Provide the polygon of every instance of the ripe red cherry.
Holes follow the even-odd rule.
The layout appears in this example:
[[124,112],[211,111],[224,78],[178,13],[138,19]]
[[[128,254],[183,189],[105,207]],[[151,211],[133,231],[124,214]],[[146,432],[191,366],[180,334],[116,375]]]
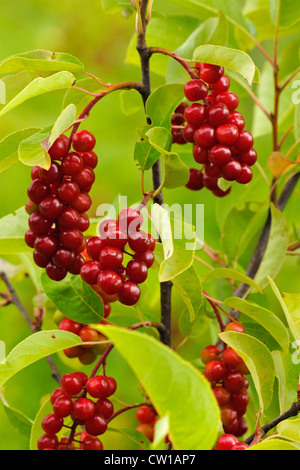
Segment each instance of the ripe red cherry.
[[80,274],[81,267],[85,264],[85,260],[83,256],[80,254],[76,254],[74,262],[69,269],[69,273],[71,274],[78,275]]
[[28,229],[25,234],[24,239],[25,239],[25,243],[31,248],[35,247],[34,246],[35,239],[37,238],[37,234],[36,234],[30,229]]
[[71,396],[75,396],[79,394],[82,390],[83,385],[82,381],[78,375],[74,373],[69,373],[64,375],[61,379],[61,387],[64,392]]
[[98,236],[94,236],[88,240],[86,248],[88,256],[94,260],[99,260],[100,251],[105,247],[106,242]]
[[219,95],[219,94],[227,92],[230,87],[230,80],[228,76],[224,75],[218,82],[214,83],[212,87],[212,91],[214,94],[215,95]]
[[82,420],[86,420],[90,418],[94,415],[95,411],[95,404],[91,399],[85,398],[79,398],[74,401],[72,408],[72,412],[77,419]]
[[61,213],[63,209],[63,205],[59,199],[54,196],[49,196],[42,200],[39,206],[39,209],[42,215],[49,219],[54,219],[58,218]]
[[241,152],[239,155],[239,159],[240,163],[248,165],[250,167],[254,165],[256,163],[257,159],[257,152],[253,148],[246,152]]
[[29,226],[32,231],[37,234],[44,234],[48,233],[51,228],[53,221],[46,218],[40,213],[40,212],[36,211],[30,215],[28,220]]
[[108,397],[114,394],[117,388],[117,384],[116,380],[112,377],[110,376],[106,376],[106,379],[108,383],[108,392],[107,397]]
[[226,427],[230,425],[236,421],[238,416],[236,411],[233,407],[229,406],[228,406],[221,408],[221,420],[224,427]]
[[84,191],[88,192],[95,180],[95,175],[94,171],[90,168],[89,167],[85,167],[80,171],[73,177],[73,181],[78,184],[79,188],[83,191]]
[[239,371],[233,371],[235,370],[227,372],[224,378],[224,384],[227,389],[231,392],[236,392],[240,390],[244,387],[245,382],[244,381],[244,375]]
[[82,157],[78,154],[74,152],[70,152],[64,156],[62,162],[61,167],[64,174],[65,175],[69,176],[73,176],[75,175],[83,169],[84,165],[84,163]]
[[95,436],[93,436],[87,435],[83,440],[82,444],[83,450],[89,450],[87,451],[96,450],[103,450],[103,445],[101,441]]
[[153,265],[155,258],[153,253],[151,250],[147,250],[147,251],[141,253],[137,253],[135,254],[133,259],[135,259],[141,261],[149,268]]
[[93,261],[89,261],[87,262],[82,266],[80,271],[80,275],[83,281],[90,285],[94,285],[97,284],[97,280],[99,275],[101,271],[101,266],[99,262],[94,260]]
[[100,288],[105,294],[112,295],[116,294],[121,290],[123,283],[122,279],[119,274],[112,270],[104,270],[99,273],[99,275],[97,279],[97,283]]
[[216,130],[216,137],[219,143],[222,144],[230,146],[235,145],[236,142],[239,137],[239,132],[237,127],[232,124],[225,124],[221,126],[219,126]]
[[186,142],[193,143],[194,145],[194,137],[196,129],[195,127],[190,124],[188,124],[184,127],[183,131],[183,135]]
[[235,146],[239,152],[246,152],[252,149],[254,142],[253,136],[252,135],[249,131],[243,130],[240,133],[238,138],[234,145],[236,145]]
[[137,284],[139,284],[145,282],[147,278],[148,274],[148,269],[146,265],[146,264],[141,261],[134,259],[133,259],[128,262],[126,269],[126,272],[128,276],[129,279]]
[[244,327],[241,323],[235,322],[231,322],[227,324],[225,328],[225,331],[233,331],[241,333],[245,333],[245,331]]
[[79,323],[67,318],[64,318],[59,324],[59,329],[64,331],[68,331],[73,333],[78,335],[82,327],[82,324]]
[[106,398],[109,394],[109,385],[106,377],[100,376],[94,376],[87,381],[86,385],[86,389],[89,394],[90,395],[94,398]]
[[184,117],[188,124],[189,124],[197,128],[205,121],[206,115],[206,111],[205,107],[201,104],[197,103],[193,103],[193,104],[189,106],[185,109],[184,116]]
[[80,191],[80,190],[77,184],[71,181],[66,181],[61,183],[57,190],[57,194],[59,198],[63,203],[68,204],[72,203],[77,196],[79,195]]
[[224,378],[226,374],[226,368],[225,364],[221,361],[212,361],[208,363],[207,363],[205,367],[205,371],[204,373],[206,378],[211,382],[219,382],[224,379]]
[[70,250],[74,250],[80,247],[83,241],[83,236],[82,232],[78,229],[65,229],[60,232],[60,239],[61,245],[65,248]]
[[84,165],[90,167],[91,169],[95,169],[98,163],[98,158],[95,152],[91,151],[90,152],[86,152],[80,153],[81,158],[83,159]]
[[217,82],[223,77],[224,73],[224,67],[216,65],[204,63],[202,63],[200,67],[199,73],[199,77],[204,81],[207,83],[211,84],[215,84]]
[[114,411],[114,407],[112,402],[106,398],[100,398],[96,403],[96,411],[97,413],[102,415],[106,419],[108,419],[112,416]]
[[73,147],[76,152],[88,152],[92,151],[96,143],[95,137],[90,132],[86,130],[82,130],[74,134],[74,135],[72,139],[72,143]]
[[195,144],[199,145],[199,146],[207,148],[208,147],[212,147],[216,142],[215,131],[215,127],[208,124],[204,124],[195,132],[194,137]]
[[33,203],[40,204],[46,196],[47,197],[50,193],[50,187],[47,183],[40,179],[37,179],[33,180],[29,187],[27,191],[27,194],[29,198]]
[[133,282],[128,280],[129,281],[124,281],[118,293],[118,300],[123,304],[129,306],[135,305],[138,301],[140,297],[141,292],[137,284]]
[[122,251],[118,248],[111,246],[106,246],[100,250],[99,259],[101,265],[103,269],[112,269],[112,270],[117,268],[122,264],[123,260],[123,255]]
[[86,420],[85,421],[85,428],[88,433],[89,434],[95,436],[100,435],[106,432],[107,428],[107,423],[105,419],[102,415],[98,414],[94,414],[94,416]]
[[206,148],[204,148],[198,145],[194,145],[193,148],[193,156],[195,161],[200,164],[203,164],[208,162],[208,149]]
[[242,167],[240,163],[237,161],[232,159],[232,160],[222,167],[222,177],[228,181],[233,181],[237,180],[240,176],[242,171]]
[[40,254],[46,257],[51,258],[51,257],[56,251],[58,247],[58,243],[56,237],[51,235],[41,235],[36,237],[34,244],[34,249]]
[[212,191],[218,190],[219,189],[218,184],[218,178],[211,178],[204,174],[203,179],[203,183],[206,188]]
[[49,149],[48,152],[49,155],[52,160],[61,160],[62,157],[67,153],[68,149],[68,137],[63,134],[62,133],[55,141]]
[[52,184],[57,183],[61,180],[61,176],[62,174],[60,165],[56,162],[53,162],[48,170],[41,168],[39,170],[39,177],[45,182],[49,184]]
[[238,112],[234,112],[230,115],[228,123],[235,125],[239,130],[243,130],[245,125],[245,121],[242,114]]
[[219,360],[221,355],[221,351],[219,347],[215,345],[209,345],[202,350],[200,356],[203,363],[206,364],[209,362],[213,361],[217,361]]
[[201,80],[199,79],[195,79],[186,83],[184,90],[185,95],[188,100],[192,102],[200,101],[206,97],[208,93],[208,89],[206,84]]
[[63,424],[63,419],[58,416],[54,414],[49,414],[43,418],[41,425],[46,434],[50,435],[54,435],[58,433],[62,428]]
[[153,422],[156,417],[156,415],[153,408],[149,406],[145,405],[138,408],[138,410],[136,412],[136,418],[139,423],[144,424],[149,424]]
[[221,386],[217,386],[212,389],[219,406],[222,407],[223,407],[229,404],[230,398],[231,396],[229,391],[225,388]]
[[208,162],[210,163],[206,163],[204,167],[205,175],[209,177],[210,178],[218,178],[222,176],[220,167],[213,164],[214,163]]
[[216,447],[217,450],[231,450],[233,447],[234,446],[238,444],[238,440],[235,435],[229,434],[224,434],[220,436],[217,442]]
[[207,117],[208,123],[216,127],[222,125],[227,124],[229,120],[230,116],[230,112],[228,108],[222,103],[215,103],[217,104],[213,104],[208,108],[207,113]]
[[234,93],[230,92],[226,92],[218,94],[217,98],[216,98],[218,102],[225,104],[230,111],[231,112],[235,111],[239,105],[239,100],[238,96]]
[[219,144],[214,146],[208,151],[208,158],[210,162],[214,165],[219,166],[223,166],[230,162],[231,156],[231,152],[230,148],[224,145]]
[[65,418],[65,417],[69,416],[72,410],[72,399],[65,395],[62,395],[57,397],[53,404],[53,410],[55,414],[61,418]]
[[140,230],[134,233],[130,234],[128,239],[128,243],[130,247],[134,252],[138,252],[138,253],[146,251],[150,248],[151,241],[148,234],[145,232]]
[[43,434],[38,440],[38,450],[47,450],[45,449],[51,450],[55,450],[57,447],[58,443],[58,439],[56,435]]
[[139,230],[143,223],[143,217],[140,211],[133,208],[127,208],[122,210],[121,210],[118,217],[118,221],[119,227],[128,232]]
[[200,190],[204,187],[203,182],[203,174],[201,170],[199,170],[191,168],[189,171],[190,175],[189,180],[185,186],[189,189],[192,190],[196,191]]
[[[79,192],[74,198],[71,202],[72,207],[77,210],[80,214],[82,213],[86,213],[90,208],[92,204],[92,201],[89,195],[85,192]],[[78,190],[79,189],[78,185],[76,183],[72,183],[77,186]]]

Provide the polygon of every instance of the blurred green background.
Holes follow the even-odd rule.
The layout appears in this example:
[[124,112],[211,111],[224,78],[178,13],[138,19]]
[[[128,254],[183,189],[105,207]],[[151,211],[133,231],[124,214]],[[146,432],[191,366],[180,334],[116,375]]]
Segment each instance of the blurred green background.
[[[136,67],[125,63],[126,52],[135,30],[135,17],[122,18],[120,12],[109,15],[104,14],[100,0],[89,0],[85,2],[78,0],[25,0],[12,0],[0,4],[0,60],[10,55],[35,49],[44,49],[72,54],[84,63],[86,70],[98,76],[106,83],[140,79],[140,70]],[[112,203],[118,194],[128,197],[128,206],[142,200],[139,171],[133,159],[134,144],[138,137],[137,130],[143,128],[145,117],[142,110],[130,116],[123,113],[119,94],[115,93],[102,101],[94,108],[85,127],[95,134],[97,140],[96,149],[99,159],[99,164],[96,170],[96,182],[91,192],[94,203],[89,215],[94,216],[97,206],[102,203]],[[33,420],[43,400],[56,386],[46,362],[40,361],[17,375],[6,384],[3,394],[10,406],[19,410]],[[0,139],[16,130],[27,127],[45,127],[52,124],[62,109],[63,92],[57,92],[30,100],[1,119]],[[237,198],[244,197],[244,188],[236,188],[228,199],[218,201],[207,192],[191,193],[184,188],[164,191],[165,201],[170,205],[174,203],[200,203],[205,205],[205,241],[217,250],[220,245],[220,230],[218,222],[222,214],[232,206]],[[0,174],[1,217],[24,205],[27,200],[26,192],[30,179],[30,168],[17,164]],[[140,401],[141,397],[136,379],[123,360],[117,353],[113,352],[108,363],[107,372],[116,377],[119,383],[117,399],[126,403]],[[15,307],[9,306],[0,310],[0,340],[4,341],[8,352],[31,332]],[[0,403],[0,449],[28,449],[28,441],[11,425]],[[159,316],[159,294],[155,268],[145,288],[150,291],[141,305],[141,311],[154,316]],[[299,288],[297,274],[299,266],[294,256],[287,262],[278,279],[280,288],[295,292]],[[216,333],[212,327],[196,342],[192,341],[180,349],[180,353],[193,360],[197,358],[203,346],[215,338]],[[30,279],[25,278],[15,286],[29,313],[33,312],[33,298],[36,294]],[[257,168],[249,200],[265,202],[268,196],[268,187]],[[111,320],[126,324],[139,321],[135,310],[113,305]],[[132,442],[116,433],[109,433],[102,439],[106,449],[136,448]],[[252,126],[252,103],[246,93],[233,83],[232,89],[241,93],[241,110],[245,113],[248,129]],[[267,171],[265,163],[270,151],[271,139],[259,138],[257,144],[261,164]],[[136,427],[133,411],[117,419],[114,427]],[[288,205],[286,213],[289,220],[299,225],[299,210],[295,221],[297,190],[295,199]],[[215,283],[210,293],[223,298],[230,293],[224,282]],[[183,309],[183,304],[178,294],[173,290],[174,318],[178,318]],[[78,365],[58,356],[55,361],[62,373]],[[165,36],[161,46],[167,42],[170,47],[177,47],[181,32],[174,29],[174,36]],[[164,77],[153,74],[152,83],[154,88],[164,83]],[[246,266],[254,244],[253,239],[241,262]],[[151,173],[146,175],[146,189],[151,189]],[[174,328],[174,344],[178,343],[182,337]],[[162,1],[162,10],[167,11],[168,2]],[[186,156],[186,164],[192,164],[192,156]],[[46,326],[52,327],[51,318],[46,318]],[[260,57],[253,53],[259,64]],[[199,22],[193,20],[193,28]]]

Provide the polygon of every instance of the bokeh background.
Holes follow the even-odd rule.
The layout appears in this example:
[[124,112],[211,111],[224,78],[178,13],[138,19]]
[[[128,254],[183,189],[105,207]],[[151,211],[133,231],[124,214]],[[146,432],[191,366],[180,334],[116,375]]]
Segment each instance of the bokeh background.
[[[0,60],[10,55],[35,49],[44,49],[72,54],[84,63],[87,71],[97,75],[106,83],[140,79],[140,69],[125,62],[126,52],[135,30],[134,14],[125,19],[119,12],[108,15],[104,13],[100,0],[50,0],[11,0],[0,4]],[[89,214],[95,217],[95,208],[102,203],[112,203],[118,194],[128,197],[128,206],[141,200],[140,173],[133,159],[134,144],[138,138],[137,130],[143,128],[145,117],[142,109],[132,115],[126,115],[119,94],[115,93],[100,102],[92,112],[86,126],[97,138],[96,150],[99,158],[99,164],[96,170],[96,182],[92,190],[93,206]],[[18,374],[5,385],[3,396],[11,407],[21,411],[33,421],[44,399],[56,386],[45,361],[40,361]],[[62,109],[63,92],[56,92],[29,101],[1,119],[0,140],[13,131],[27,127],[45,127],[52,124]],[[243,188],[238,188],[228,200],[217,200],[207,193],[192,193],[183,188],[164,192],[166,203],[202,203],[205,208],[205,241],[217,250],[220,246],[220,228],[218,222],[223,214],[232,206],[236,198],[244,199]],[[0,174],[0,218],[24,205],[27,199],[26,191],[30,180],[30,167],[18,164]],[[119,383],[117,399],[126,403],[140,401],[141,395],[135,378],[121,357],[114,351],[108,363],[108,372],[115,376]],[[9,306],[0,310],[0,340],[4,341],[8,352],[31,332],[15,307]],[[13,426],[0,402],[0,449],[28,449],[28,441]],[[141,305],[141,311],[152,316],[159,316],[159,294],[155,269],[147,285],[146,299]],[[211,327],[196,341],[189,341],[179,351],[183,356],[196,361],[203,346],[215,338],[216,331]],[[287,262],[278,279],[281,288],[296,292],[299,282],[297,276],[299,265],[295,258]],[[32,315],[36,293],[30,278],[24,278],[15,286],[28,311]],[[249,199],[260,203],[267,200],[268,189],[261,174],[257,170]],[[103,440],[106,449],[136,448],[135,444],[118,433],[110,432]],[[111,319],[121,324],[139,322],[135,309],[125,309],[114,305]],[[233,91],[238,91],[241,98],[241,109],[245,114],[248,128],[252,127],[252,103],[246,93],[238,85],[233,84]],[[176,48],[181,37],[178,23],[171,36],[162,34],[162,47]],[[259,138],[257,142],[262,166],[266,167],[265,163],[270,151],[271,140]],[[116,419],[113,427],[132,427],[137,426],[133,411]],[[220,298],[230,294],[225,283],[215,283],[210,292]],[[173,291],[174,319],[178,318],[184,308],[181,298]],[[76,366],[57,355],[55,362],[62,373]],[[285,214],[289,220],[295,216],[296,202],[291,201]],[[250,243],[242,261],[246,267],[257,236]],[[164,77],[153,73],[152,80],[153,88],[164,83]],[[174,327],[174,344],[179,343],[182,338]],[[146,175],[146,188],[151,190],[151,173]],[[250,51],[259,66],[261,60],[255,51]],[[168,12],[168,2],[162,1],[162,11]],[[45,326],[51,327],[51,315],[46,320]],[[13,257],[4,257],[7,261],[18,262]],[[187,156],[187,165],[193,160]],[[176,8],[172,8],[172,14],[176,14]],[[274,300],[274,310],[278,306]]]

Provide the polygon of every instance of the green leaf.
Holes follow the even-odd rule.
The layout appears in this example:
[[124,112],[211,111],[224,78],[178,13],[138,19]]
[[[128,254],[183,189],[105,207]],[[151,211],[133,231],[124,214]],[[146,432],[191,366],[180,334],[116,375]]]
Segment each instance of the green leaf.
[[27,129],[23,129],[12,133],[2,139],[0,143],[0,153],[1,157],[0,164],[0,172],[4,171],[19,161],[18,154],[18,149],[21,142],[31,136],[39,130],[31,127]]
[[300,450],[297,446],[292,443],[282,439],[276,438],[272,438],[259,443],[253,446],[251,446],[246,450],[255,451],[260,451],[258,450],[267,451],[283,451]]
[[139,431],[135,429],[129,428],[120,428],[116,429],[109,426],[107,431],[114,432],[121,434],[125,436],[135,443],[139,447],[143,449],[144,450],[149,450],[150,448],[150,440],[143,434]]
[[235,350],[242,358],[246,364],[251,374],[258,396],[262,413],[268,408],[271,402],[273,394],[273,389],[275,378],[275,367],[273,359],[270,352],[266,346],[255,338],[246,334],[243,334],[235,332],[226,332],[219,335],[222,341],[223,341]]
[[159,87],[151,94],[147,101],[146,106],[146,111],[147,115],[151,120],[153,127],[164,127],[167,129],[171,130],[171,116],[175,109],[180,104],[183,99],[184,95],[184,85],[181,83],[174,83],[170,84],[166,84]]
[[78,335],[69,332],[57,330],[49,330],[35,333],[31,335],[17,345],[9,354],[6,358],[5,362],[1,362],[0,367],[0,387],[18,372],[37,361],[48,356],[68,348],[81,344],[82,342]]
[[190,314],[190,321],[193,322],[202,306],[203,300],[201,280],[194,266],[193,265],[177,276],[173,278],[172,282],[181,294]]
[[166,439],[169,434],[169,416],[167,415],[168,416],[164,416],[156,421],[155,426],[154,439],[152,444],[151,445],[151,450],[166,450]]
[[278,424],[277,429],[278,434],[282,437],[288,439],[295,441],[300,443],[300,418],[294,418],[296,419],[292,419],[284,421]]
[[58,72],[46,78],[39,77],[35,79],[31,82],[19,93],[0,111],[0,117],[1,117],[26,101],[32,98],[51,91],[68,88],[76,81],[74,75],[69,72],[62,72]]
[[18,151],[18,157],[20,162],[24,164],[29,166],[33,166],[37,165],[47,170],[49,169],[51,164],[51,160],[49,155],[46,150],[43,146],[43,142],[48,139],[49,135],[51,131],[51,127],[47,127],[34,134],[29,136],[20,143]]
[[300,104],[296,104],[298,105],[295,105],[295,125],[294,132],[296,141],[300,140]]
[[299,22],[300,12],[300,7],[299,3],[292,0],[270,0],[270,5],[271,17],[275,25],[278,23],[279,28],[285,28],[290,27],[295,24]]
[[241,299],[236,297],[232,297],[225,300],[224,304],[242,313],[251,318],[264,327],[274,338],[285,352],[289,350],[289,344],[290,344],[288,331],[285,326],[277,316],[272,312],[252,302]]
[[289,241],[289,237],[286,218],[281,211],[272,204],[271,207],[271,229],[268,244],[264,256],[254,280],[263,290],[268,284],[267,275],[274,279],[280,271],[286,258],[286,253]]
[[[297,385],[298,387],[300,369],[298,356],[295,362],[293,355],[289,352],[287,354],[280,351],[272,351],[272,354],[275,365],[276,370],[276,374],[278,381],[278,397],[281,414],[282,413],[289,409],[292,403],[297,400]],[[295,353],[298,355],[298,351]],[[299,348],[299,345],[296,346]]]
[[133,7],[130,1],[128,0],[103,0],[101,1],[104,11],[107,13],[114,13],[122,8],[124,8],[125,7],[133,10]]
[[4,59],[0,63],[0,74],[11,74],[23,71],[46,72],[57,72],[61,71],[78,72],[83,71],[84,67],[82,63],[76,58],[70,54],[53,52],[45,50],[34,50],[18,54],[17,54]]
[[1,392],[0,395],[1,400],[4,410],[9,421],[14,428],[20,432],[20,434],[27,438],[31,437],[30,436],[32,424],[32,420],[30,419],[24,414],[20,411],[10,406]]
[[[196,47],[201,44],[216,44],[224,46],[227,45],[228,37],[228,28],[227,19],[221,10],[218,18],[210,18],[198,26],[180,47],[175,50],[175,53],[179,56],[187,59],[191,58]],[[181,77],[181,82],[185,82],[187,72],[177,61],[170,59],[168,66],[166,78],[167,82],[178,82]]]
[[287,314],[287,320],[293,334],[296,339],[300,339],[300,321],[299,310],[300,294],[298,293],[284,293],[283,296],[283,302],[285,306]]
[[32,426],[30,438],[30,450],[37,450],[37,446],[38,440],[41,436],[43,431],[41,425],[42,422],[45,416],[46,416],[53,413],[53,407],[51,403],[50,398],[48,398],[48,399],[44,401],[42,405],[36,415]]
[[67,317],[75,321],[86,324],[95,323],[99,322],[103,317],[103,304],[100,297],[90,286],[83,282],[80,276],[69,275],[59,283],[52,280],[43,272],[41,276],[41,280],[44,291],[46,294],[60,311]]
[[203,282],[210,280],[222,278],[227,279],[231,279],[235,280],[240,281],[248,285],[262,293],[262,291],[258,284],[255,282],[250,278],[244,274],[237,271],[233,269],[227,268],[217,268],[217,269],[207,272],[204,276]]
[[[202,374],[189,363],[181,358],[172,350],[148,335],[113,327],[106,327],[100,326],[101,330],[113,343],[119,352],[125,359],[136,375],[160,416],[169,416],[170,430],[170,439],[175,450],[210,450],[215,443],[219,422],[219,409],[209,384]],[[195,423],[202,423],[196,427]]]
[[246,53],[242,51],[221,46],[208,44],[206,45],[202,45],[196,48],[193,55],[193,59],[200,62],[210,63],[217,65],[221,65],[228,69],[239,73],[245,78],[250,86],[251,86],[254,80],[257,82],[257,69],[251,57]]
[[179,156],[176,152],[172,152],[168,150],[171,146],[172,138],[171,134],[168,130],[163,127],[152,127],[146,134],[149,140],[149,142],[160,154],[164,159],[164,177],[163,184],[166,188],[173,189],[178,187],[183,186],[188,182],[189,178],[189,169],[182,161]]
[[1,218],[0,221],[0,253],[5,255],[10,254],[16,254],[25,252],[32,251],[26,244],[24,240],[24,235],[28,227],[28,215],[23,207],[14,212]]
[[73,124],[76,118],[76,116],[77,110],[75,105],[74,104],[70,104],[63,110],[55,122],[48,140],[48,148],[52,147],[51,146],[60,135],[61,134]]

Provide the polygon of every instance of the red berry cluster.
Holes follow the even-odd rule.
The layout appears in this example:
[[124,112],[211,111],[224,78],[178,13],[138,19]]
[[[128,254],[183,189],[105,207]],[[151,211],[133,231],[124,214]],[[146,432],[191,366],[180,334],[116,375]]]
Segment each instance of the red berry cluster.
[[[53,413],[45,416],[41,424],[45,433],[38,440],[38,450],[66,450],[75,449],[78,442],[78,449],[87,450],[103,450],[103,445],[97,436],[104,434],[108,426],[107,422],[113,414],[114,410],[113,404],[108,398],[116,392],[117,384],[113,377],[103,376],[98,375],[90,378],[83,372],[72,372],[64,375],[61,380],[61,386],[53,391],[50,398],[53,409]],[[58,435],[64,426],[67,430],[71,427],[70,437],[60,437]],[[67,418],[72,420],[72,426],[66,425],[64,421]],[[76,432],[77,426],[84,427],[84,431]]]
[[190,168],[190,178],[186,186],[190,190],[199,190],[205,187],[218,197],[226,196],[232,188],[222,191],[218,185],[218,181],[221,177],[230,182],[236,181],[241,184],[248,184],[252,179],[253,175],[251,167],[257,162],[257,154],[253,147],[254,142],[252,134],[245,129],[245,121],[243,115],[237,111],[239,104],[239,98],[235,93],[228,91],[230,87],[230,80],[224,73],[224,67],[203,63],[198,63],[195,68],[200,79],[193,79],[186,83],[184,91],[186,99],[192,104],[183,103],[176,109],[171,119],[172,126],[173,142],[181,145],[187,143],[193,143],[193,155],[195,162],[201,165],[200,169]]
[[[154,264],[154,259],[155,239],[149,234],[139,229],[143,222],[143,216],[139,210],[128,208],[121,211],[117,220],[113,219],[106,219],[99,225],[100,236],[95,236],[88,240],[86,248],[86,252],[90,259],[84,263],[80,270],[80,274],[83,280],[94,288],[102,298],[107,299],[107,295],[110,302],[118,300],[122,304],[129,306],[135,305],[138,301],[141,293],[139,285],[145,282],[148,276],[148,269]],[[124,257],[125,253],[131,257],[125,268]],[[128,254],[127,248],[133,252]]]
[[[243,360],[232,348],[228,347],[222,352],[218,346],[214,345],[209,345],[201,351],[201,359],[205,366],[204,374],[211,384],[213,392],[220,407],[222,424],[225,433],[240,437],[244,435],[248,428],[244,416],[246,412],[249,401],[249,395],[247,391],[249,383],[245,376],[250,373]],[[244,327],[239,323],[233,322],[226,326],[226,331],[236,331],[244,334]]]
[[28,246],[34,249],[33,254],[34,261],[38,266],[46,269],[46,273],[52,280],[59,281],[65,278],[68,272],[72,274],[79,274],[81,266],[85,263],[82,254],[86,245],[86,240],[83,234],[89,227],[90,221],[87,214],[92,202],[89,193],[95,180],[94,170],[98,162],[97,156],[93,150],[96,142],[94,136],[85,129],[74,134],[72,141],[73,151],[69,150],[69,139],[63,134],[55,141],[49,150],[49,154],[51,158],[51,165],[48,171],[37,166],[33,167],[31,174],[32,181],[27,192],[29,199],[25,207],[29,217],[29,227],[25,235],[25,241]]
[[216,445],[216,450],[222,450],[220,451],[229,450],[245,450],[249,447],[248,444],[247,444],[243,442],[239,442],[237,438],[232,434],[224,434],[219,437],[219,438]]
[[88,365],[94,362],[99,354],[103,354],[108,344],[102,343],[100,341],[107,341],[107,338],[96,330],[85,324],[80,323],[72,320],[68,318],[64,318],[59,322],[58,327],[59,330],[68,331],[77,335],[80,337],[83,343],[87,343],[100,342],[96,345],[89,345],[85,344],[71,347],[63,351],[66,357],[71,358],[77,358],[84,365]]

